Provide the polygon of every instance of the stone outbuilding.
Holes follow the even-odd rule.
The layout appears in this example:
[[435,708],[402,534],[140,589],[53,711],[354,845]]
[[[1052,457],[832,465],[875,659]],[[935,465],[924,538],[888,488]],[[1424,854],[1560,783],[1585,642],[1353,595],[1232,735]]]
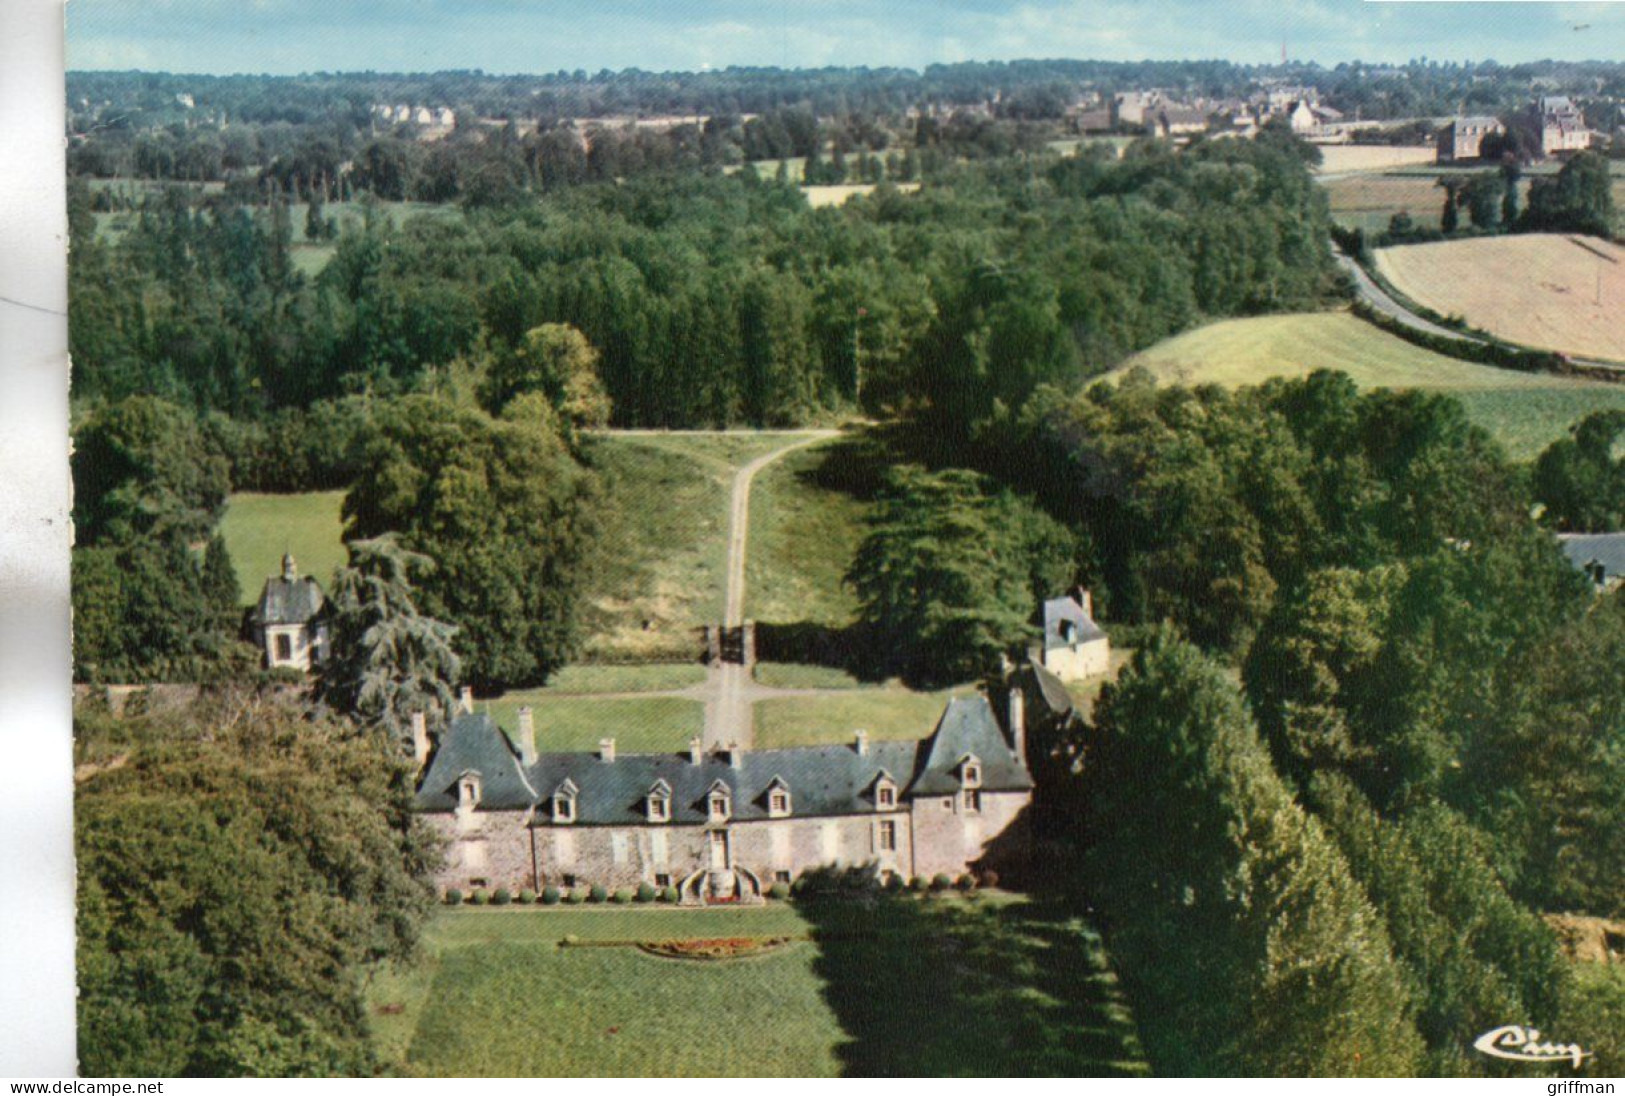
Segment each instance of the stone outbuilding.
[[1587,575],[1600,592],[1610,592],[1625,582],[1625,531],[1593,534],[1558,534],[1559,544],[1570,564]]
[[1092,617],[1092,599],[1089,591],[1080,588],[1075,594],[1047,600],[1043,606],[1043,638],[1037,661],[1063,683],[1077,681],[1107,673],[1110,653],[1109,638]]
[[267,580],[258,601],[247,617],[251,641],[262,650],[267,668],[290,668],[305,672],[326,661],[330,648],[330,613],[323,591],[315,578],[298,574],[295,559],[290,553],[283,556],[281,575]]
[[441,887],[575,888],[580,886],[676,888],[683,903],[758,901],[766,888],[819,868],[868,868],[883,877],[953,876],[1017,859],[1025,848],[1024,827],[1033,784],[1023,761],[1023,729],[1018,708],[1006,734],[985,695],[951,699],[932,733],[922,739],[874,741],[858,731],[848,743],[758,750],[733,745],[707,752],[697,738],[682,752],[625,754],[607,737],[594,752],[543,752],[536,749],[533,712],[522,708],[513,741],[466,697],[432,748],[424,719],[415,720],[414,742],[419,764],[426,765],[413,805],[448,842],[447,860],[437,880]]

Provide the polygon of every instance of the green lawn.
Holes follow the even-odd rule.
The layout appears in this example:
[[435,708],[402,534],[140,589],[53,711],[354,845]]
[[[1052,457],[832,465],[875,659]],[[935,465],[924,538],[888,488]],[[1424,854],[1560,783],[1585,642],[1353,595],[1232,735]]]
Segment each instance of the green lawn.
[[476,707],[486,706],[497,723],[511,735],[517,730],[517,710],[528,705],[533,709],[538,751],[595,751],[602,738],[615,738],[619,752],[676,752],[685,750],[690,739],[700,735],[703,727],[703,705],[698,701],[669,697],[629,698],[625,699],[553,697],[548,689],[511,691],[494,698],[477,701]]
[[626,658],[686,658],[700,650],[696,630],[721,619],[724,597],[729,492],[735,471],[751,459],[786,444],[791,434],[737,432],[726,434],[594,434],[587,443],[588,461],[603,475],[609,504],[605,509],[606,528],[594,583],[589,595],[587,657],[612,660]]
[[1426,351],[1342,311],[1247,318],[1217,322],[1169,339],[1133,356],[1121,369],[1142,365],[1164,382],[1234,386],[1259,383],[1272,377],[1302,375],[1316,368],[1338,369],[1348,373],[1361,388],[1413,388],[1446,391],[1460,398],[1470,418],[1500,440],[1514,459],[1530,459],[1590,411],[1625,406],[1625,386],[1482,366]]
[[615,665],[611,664],[580,664],[568,666],[556,673],[542,692],[549,695],[568,694],[595,694],[669,691],[702,684],[706,676],[705,666],[695,662]]
[[747,568],[745,616],[761,621],[780,623],[808,622],[844,628],[857,618],[857,601],[843,580],[863,537],[871,505],[843,491],[819,483],[816,476],[823,465],[853,442],[838,439],[787,455],[758,474],[753,483],[750,510],[750,535]]
[[[1028,903],[993,895],[971,901],[900,899],[867,906],[842,902],[720,910],[652,908],[439,910],[429,926],[421,966],[375,977],[368,994],[380,1051],[393,1069],[419,1076],[630,1076],[1117,1075],[1146,1073],[1134,1029],[1096,935],[1086,924]],[[631,948],[559,948],[566,934],[585,939],[651,939],[786,935],[803,937],[774,952],[746,960],[706,963],[655,958]]]
[[973,694],[971,687],[919,693],[895,683],[882,686],[855,689],[845,694],[763,700],[755,705],[755,743],[759,749],[849,741],[855,730],[864,729],[875,739],[899,739],[922,738],[931,733],[951,696]]
[[832,667],[798,663],[760,662],[753,667],[753,677],[762,685],[779,688],[814,689],[854,689],[863,687],[864,683],[847,671]]
[[231,495],[220,528],[237,574],[242,604],[255,604],[267,578],[280,574],[282,554],[292,551],[300,573],[316,577],[328,589],[335,569],[348,561],[342,541],[341,510],[345,491],[285,495],[241,493]]

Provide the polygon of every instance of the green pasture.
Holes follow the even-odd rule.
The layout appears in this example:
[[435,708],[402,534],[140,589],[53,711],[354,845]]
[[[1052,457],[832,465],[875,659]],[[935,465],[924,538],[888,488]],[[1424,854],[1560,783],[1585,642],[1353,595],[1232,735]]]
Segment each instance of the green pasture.
[[[657,907],[441,909],[429,925],[419,966],[379,973],[368,989],[377,1043],[391,1070],[418,1076],[877,1076],[1133,1075],[1147,1072],[1132,1022],[1097,935],[1086,923],[1032,903],[988,894],[974,898],[894,899],[867,906],[841,901],[704,911]],[[559,947],[567,936],[587,941],[781,935],[798,938],[774,952],[740,961],[698,962],[655,958],[632,947]]]
[[874,739],[919,739],[932,732],[951,696],[973,694],[970,686],[931,692],[916,692],[894,682],[888,684],[814,696],[773,698],[756,702],[754,716],[755,744],[762,749],[850,741],[855,730],[863,729]]
[[1210,383],[1233,387],[1260,383],[1273,377],[1302,375],[1319,368],[1342,370],[1362,388],[1410,388],[1445,391],[1460,399],[1470,418],[1495,436],[1515,459],[1531,459],[1588,412],[1625,406],[1625,386],[1538,373],[1527,373],[1471,363],[1427,351],[1344,312],[1257,317],[1216,322],[1158,343],[1130,359],[1117,373],[1139,365],[1165,383],[1195,384]]
[[547,689],[509,691],[493,698],[476,700],[476,710],[488,710],[499,726],[512,736],[517,732],[518,708],[528,706],[533,709],[537,749],[541,752],[572,752],[597,750],[601,738],[615,738],[619,753],[681,752],[692,738],[702,735],[704,707],[699,701],[667,696],[635,697],[557,697]]
[[256,603],[266,578],[280,574],[283,553],[292,551],[301,574],[314,576],[327,588],[334,570],[348,561],[342,541],[341,510],[345,491],[293,494],[236,493],[230,496],[219,527],[237,575],[241,602],[247,606]]
[[858,610],[856,599],[843,580],[864,535],[870,505],[845,492],[818,482],[819,470],[852,442],[840,439],[788,454],[756,475],[751,493],[749,548],[746,566],[746,616],[759,621],[777,623],[812,623],[840,627],[854,623]]

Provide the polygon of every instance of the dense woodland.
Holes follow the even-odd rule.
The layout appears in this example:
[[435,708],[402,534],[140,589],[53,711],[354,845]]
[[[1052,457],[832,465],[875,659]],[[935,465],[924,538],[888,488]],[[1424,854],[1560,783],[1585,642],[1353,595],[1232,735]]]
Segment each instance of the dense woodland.
[[[1273,130],[1252,142],[1136,143],[1120,161],[1021,150],[916,160],[929,185],[813,211],[787,182],[693,164],[535,186],[521,172],[453,215],[395,219],[385,207],[304,229],[336,250],[314,278],[293,265],[295,182],[275,191],[153,189],[123,236],[97,239],[89,186],[72,186],[76,675],[81,681],[220,681],[198,708],[115,718],[87,706],[77,716],[81,762],[126,759],[80,787],[82,1026],[102,1073],[354,1073],[376,1069],[358,987],[370,965],[409,954],[425,909],[428,849],[408,817],[398,739],[406,711],[449,703],[453,684],[536,684],[577,654],[580,598],[609,498],[580,438],[594,426],[761,426],[874,418],[835,477],[878,501],[850,576],[863,619],[848,637],[856,664],[934,685],[987,674],[1027,639],[1035,595],[1081,580],[1117,643],[1140,651],[1093,713],[1038,761],[1044,840],[1061,870],[1043,884],[1100,921],[1156,1070],[1169,1074],[1477,1073],[1492,1067],[1463,1048],[1486,1028],[1517,1020],[1580,1043],[1617,1067],[1625,1007],[1617,984],[1578,978],[1540,912],[1625,913],[1625,593],[1600,598],[1560,555],[1549,530],[1617,526],[1625,497],[1619,416],[1593,416],[1530,468],[1514,465],[1448,396],[1358,390],[1336,371],[1231,392],[1090,379],[1138,349],[1208,318],[1313,308],[1339,296],[1311,148]],[[307,708],[254,694],[255,654],[239,641],[238,592],[215,526],[229,491],[345,488],[351,560],[332,586],[342,649]],[[189,87],[199,102],[295,130],[404,93],[381,76],[293,82],[278,106],[253,79]],[[790,109],[824,86],[884,97],[895,74],[813,75],[759,102],[753,75],[727,72],[738,110]],[[539,80],[559,96],[599,94],[598,109],[654,109],[641,77]],[[972,65],[926,74],[979,97],[996,77],[1040,88],[1057,70]],[[157,112],[182,78],[79,75],[70,94],[96,99],[143,80]],[[674,78],[662,109],[700,109],[686,89],[719,86]],[[1444,90],[1482,72],[1428,66]],[[1222,87],[1233,71],[1160,73]],[[466,83],[500,99],[504,80]]]

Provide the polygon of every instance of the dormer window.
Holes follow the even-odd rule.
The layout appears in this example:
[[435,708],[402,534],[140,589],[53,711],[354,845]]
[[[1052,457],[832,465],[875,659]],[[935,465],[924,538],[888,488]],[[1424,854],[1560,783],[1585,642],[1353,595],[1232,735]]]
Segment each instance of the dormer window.
[[719,780],[712,787],[708,795],[708,819],[714,823],[727,821],[731,816],[731,790]]
[[555,792],[552,799],[552,819],[557,824],[571,824],[577,820],[577,800],[578,790],[572,781],[566,780]]
[[646,817],[650,823],[663,823],[671,820],[671,788],[662,779],[651,788],[646,798]]
[[982,782],[982,769],[979,759],[972,755],[967,755],[960,761],[960,775],[961,783],[964,788],[979,788]]
[[458,785],[458,810],[471,810],[477,807],[480,801],[482,789],[482,781],[479,773],[470,771],[459,778]]
[[895,809],[897,802],[897,785],[887,774],[883,773],[877,779],[874,786],[874,802],[877,810],[888,810]]
[[788,785],[781,778],[775,778],[769,786],[767,800],[769,817],[780,818],[788,816],[791,812],[791,794]]

